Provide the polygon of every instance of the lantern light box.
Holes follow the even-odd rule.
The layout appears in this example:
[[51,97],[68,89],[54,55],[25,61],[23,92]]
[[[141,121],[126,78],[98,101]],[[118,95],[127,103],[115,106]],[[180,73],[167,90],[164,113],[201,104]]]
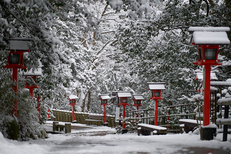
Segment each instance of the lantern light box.
[[199,65],[207,65],[205,64],[212,65],[221,65],[221,64],[218,59],[219,45],[226,45],[230,44],[230,40],[228,38],[226,31],[228,31],[231,29],[228,27],[190,27],[189,30],[189,32],[193,33],[190,41],[193,45],[197,45],[198,49],[198,61],[196,62],[194,62],[194,64]]
[[163,82],[148,82],[149,90],[151,90],[152,97],[149,99],[162,99],[161,96],[161,90],[164,90],[165,88],[164,84],[166,83]]

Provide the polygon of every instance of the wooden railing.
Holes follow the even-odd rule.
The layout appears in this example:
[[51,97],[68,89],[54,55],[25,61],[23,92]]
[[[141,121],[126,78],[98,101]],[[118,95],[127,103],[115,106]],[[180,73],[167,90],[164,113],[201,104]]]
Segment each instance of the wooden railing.
[[[53,116],[51,116],[51,120],[56,121],[68,122],[72,122],[72,111],[58,110],[54,110],[56,109],[52,110]],[[77,112],[75,112],[75,118],[77,122],[77,123],[86,124],[87,124],[86,119],[90,119],[90,115],[94,115],[93,113]],[[111,115],[107,115],[107,120],[109,128],[110,127],[115,127],[115,116]],[[95,122],[91,123],[93,125],[100,125],[97,123],[93,123]],[[98,114],[96,115],[100,115],[102,114]],[[103,123],[102,124],[103,126]]]

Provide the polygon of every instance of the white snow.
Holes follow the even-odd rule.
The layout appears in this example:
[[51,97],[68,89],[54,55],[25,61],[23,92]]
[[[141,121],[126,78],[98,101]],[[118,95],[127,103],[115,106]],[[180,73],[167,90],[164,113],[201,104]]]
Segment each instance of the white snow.
[[[164,153],[166,154],[181,153],[177,151],[183,151],[189,153],[196,153],[191,149],[204,148],[208,148],[211,154],[214,149],[221,149],[226,150],[231,151],[230,143],[231,141],[231,135],[228,134],[228,142],[222,142],[222,134],[220,134],[212,140],[208,141],[200,141],[200,135],[195,133],[183,134],[151,135],[153,136],[138,136],[137,133],[117,134],[107,134],[95,135],[95,133],[108,131],[115,132],[114,128],[99,126],[101,127],[91,126],[92,127],[80,130],[74,130],[74,132],[72,128],[72,133],[64,134],[48,134],[48,139],[42,139],[26,141],[22,142],[18,141],[14,141],[4,138],[0,132],[0,154],[65,154],[71,154],[75,153],[84,154],[106,154],[110,153],[115,154],[140,153]],[[74,124],[77,126],[80,124]]]
[[31,69],[26,72],[23,73],[24,76],[41,76],[42,74],[42,69],[41,68],[37,68],[35,69]]
[[216,121],[216,123],[221,124],[227,124],[227,123],[231,124],[231,118],[218,118]]
[[[203,80],[203,72],[196,72],[196,78],[199,80]],[[210,76],[211,80],[217,80],[218,80],[218,79],[215,73],[214,72],[210,72]],[[211,81],[211,82],[212,82],[213,81]]]
[[183,122],[188,123],[197,124],[200,123],[198,124],[203,124],[203,121],[199,121],[191,119],[179,119],[179,122]]
[[29,50],[28,44],[27,41],[19,40],[11,40],[10,43],[10,50]]
[[226,32],[205,32],[195,31],[193,34],[193,39],[195,44],[208,44],[223,45],[230,44],[230,41],[228,37]]
[[137,100],[144,100],[144,97],[141,95],[133,95],[134,99]]
[[117,94],[119,98],[127,97],[131,97],[131,93],[129,92],[118,92],[118,94]]
[[211,86],[231,86],[231,81],[227,80],[229,81],[212,81],[210,82]]
[[151,125],[142,123],[137,125],[140,127],[143,127],[141,126],[146,127],[158,130],[166,130],[168,128],[159,126]]
[[228,27],[189,27],[189,31],[215,31],[213,32],[222,31],[230,31],[230,28]]
[[218,100],[218,104],[221,105],[231,105],[231,98],[222,98]]
[[101,94],[100,97],[102,100],[106,100],[111,99],[109,95],[107,94]]
[[78,97],[77,96],[72,94],[72,95],[69,96],[69,99],[77,99]]

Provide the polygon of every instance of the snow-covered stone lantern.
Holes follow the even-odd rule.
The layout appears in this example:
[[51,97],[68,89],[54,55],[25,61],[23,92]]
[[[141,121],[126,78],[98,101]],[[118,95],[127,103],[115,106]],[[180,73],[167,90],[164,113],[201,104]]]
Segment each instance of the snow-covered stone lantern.
[[158,123],[158,101],[159,99],[163,99],[161,96],[161,90],[164,90],[165,88],[164,84],[166,83],[163,82],[148,82],[149,90],[151,91],[152,97],[149,99],[155,100],[155,124],[157,127]]
[[204,95],[203,116],[204,114],[203,122],[203,126],[201,129],[201,139],[204,140],[208,140],[213,139],[213,134],[215,130],[212,128],[208,127],[210,124],[210,77],[211,65],[221,65],[221,64],[218,59],[219,46],[222,45],[226,45],[230,44],[230,41],[228,37],[226,32],[231,30],[230,29],[229,27],[190,27],[188,31],[192,33],[191,41],[192,45],[197,45],[198,51],[199,56],[197,62],[194,62],[195,65],[204,65],[205,73],[204,80],[205,78],[204,85]]
[[139,107],[142,106],[141,102],[143,101],[141,100],[145,100],[144,99],[143,95],[139,94],[133,95],[133,98],[132,98],[134,102],[133,106],[136,106],[137,108],[137,112],[136,116],[138,119],[139,116],[139,112],[138,114],[139,110]]
[[70,95],[68,99],[69,101],[69,105],[73,106],[72,107],[72,121],[73,123],[76,122],[75,117],[74,111],[74,107],[76,104],[76,99],[79,98],[75,95]]
[[123,126],[122,133],[127,133],[126,127],[124,126],[126,126],[125,123],[125,114],[126,116],[125,110],[125,106],[129,105],[128,102],[128,98],[131,98],[132,96],[130,92],[124,91],[119,91],[117,94],[118,99],[119,97],[120,102],[121,103],[117,104],[123,106]]
[[[4,66],[2,67],[7,68],[12,68],[13,70],[12,78],[13,82],[13,89],[15,92],[15,96],[17,93],[17,76],[18,70],[19,68],[26,69],[26,66],[23,65],[23,56],[24,52],[29,52],[30,50],[29,45],[29,41],[30,43],[31,39],[17,38],[12,38],[14,39],[10,39],[10,52],[7,58],[7,64]],[[13,111],[13,115],[17,116],[17,100],[15,100],[14,103]]]
[[108,124],[106,120],[106,105],[108,105],[108,100],[111,99],[109,95],[107,94],[102,94],[100,95],[101,105],[105,106],[104,107],[104,125],[107,126]]

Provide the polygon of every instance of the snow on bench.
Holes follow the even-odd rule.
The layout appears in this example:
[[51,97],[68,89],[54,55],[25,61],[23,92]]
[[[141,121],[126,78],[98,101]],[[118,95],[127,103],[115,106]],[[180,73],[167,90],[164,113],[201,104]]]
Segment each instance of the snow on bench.
[[56,121],[54,121],[53,124],[53,133],[57,131],[64,131],[65,129],[65,133],[71,133],[71,123],[61,123],[63,122],[60,123]]
[[188,123],[197,125],[201,123],[202,125],[203,123],[203,121],[199,121],[192,119],[179,119],[179,122],[183,124],[186,123]]
[[201,125],[199,124],[203,125],[203,121],[199,121],[192,119],[179,119],[179,124],[184,124],[184,128],[183,126],[185,132],[187,133],[194,130],[194,129],[198,127],[198,125]]
[[151,135],[151,133],[159,135],[162,134],[167,134],[167,128],[159,126],[152,125],[148,124],[140,123],[142,124],[138,124],[138,135],[142,134],[143,135]]

